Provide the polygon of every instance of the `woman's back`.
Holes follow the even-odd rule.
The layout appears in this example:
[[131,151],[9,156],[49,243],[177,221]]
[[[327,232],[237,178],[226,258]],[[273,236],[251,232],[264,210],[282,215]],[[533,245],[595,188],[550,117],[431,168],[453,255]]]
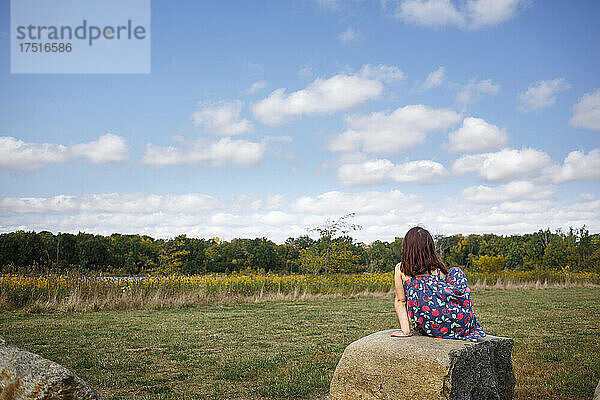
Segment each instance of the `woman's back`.
[[406,295],[408,316],[412,322],[414,329],[425,335],[443,338],[458,339],[476,341],[480,338],[486,336],[485,331],[477,321],[473,312],[469,286],[462,270],[457,267],[452,267],[446,276],[440,274],[415,276],[402,281]]

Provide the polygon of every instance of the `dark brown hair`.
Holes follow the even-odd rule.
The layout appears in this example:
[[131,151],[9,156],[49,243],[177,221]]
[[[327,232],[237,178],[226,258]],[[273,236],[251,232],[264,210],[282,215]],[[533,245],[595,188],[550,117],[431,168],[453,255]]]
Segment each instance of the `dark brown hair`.
[[430,273],[434,270],[439,268],[442,273],[447,274],[448,272],[447,268],[439,258],[436,252],[433,238],[427,230],[421,227],[412,227],[406,234],[403,240],[402,247],[402,258],[401,271],[408,276],[413,276]]

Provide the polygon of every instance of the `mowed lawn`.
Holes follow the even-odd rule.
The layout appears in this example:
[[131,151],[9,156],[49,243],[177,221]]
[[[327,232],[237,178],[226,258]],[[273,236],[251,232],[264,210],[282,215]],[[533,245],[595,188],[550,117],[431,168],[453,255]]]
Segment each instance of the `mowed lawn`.
[[[373,332],[398,326],[391,296],[348,298],[318,298],[174,309],[28,314],[20,312],[4,312],[0,314],[0,333],[20,347],[61,363],[114,399],[217,399],[320,398],[326,393],[335,367],[344,349],[350,342]],[[600,288],[567,288],[569,289],[478,290],[473,293],[476,314],[489,334],[514,337],[513,363],[517,380],[516,399],[590,399],[600,376]]]

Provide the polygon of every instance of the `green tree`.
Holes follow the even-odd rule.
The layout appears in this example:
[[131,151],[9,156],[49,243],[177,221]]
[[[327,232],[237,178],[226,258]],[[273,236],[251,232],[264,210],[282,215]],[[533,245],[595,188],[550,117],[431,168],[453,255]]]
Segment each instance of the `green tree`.
[[[311,265],[314,264],[316,259],[318,258],[322,258],[323,266],[323,270],[325,273],[329,272],[330,266],[330,259],[332,258],[332,243],[334,239],[345,235],[352,231],[362,229],[361,225],[351,224],[348,220],[356,215],[355,213],[349,213],[335,220],[327,219],[323,225],[307,229],[310,231],[319,233],[320,237],[316,246],[317,247],[321,247],[317,258],[312,257],[310,259]],[[301,255],[301,262],[307,259]],[[337,246],[333,248],[333,250],[339,249],[342,247]],[[308,269],[314,269],[312,267]]]
[[560,270],[567,265],[568,261],[567,252],[567,246],[564,239],[559,236],[555,236],[548,244],[544,251],[543,262],[543,267],[546,269],[556,270]]
[[475,271],[493,273],[502,271],[505,267],[506,263],[506,259],[504,255],[491,256],[485,255],[474,257],[473,262],[473,268]]
[[181,274],[182,272],[183,261],[191,252],[185,248],[185,235],[182,235],[161,244],[158,259],[158,265],[150,271],[154,275],[164,275]]

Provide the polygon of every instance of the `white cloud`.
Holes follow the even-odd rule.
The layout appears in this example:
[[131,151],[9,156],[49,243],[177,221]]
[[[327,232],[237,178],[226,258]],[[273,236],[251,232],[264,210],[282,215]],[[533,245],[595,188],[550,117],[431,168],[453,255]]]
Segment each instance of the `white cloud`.
[[252,211],[256,212],[261,211],[271,211],[281,209],[284,203],[284,198],[281,194],[269,195],[263,198],[242,194],[240,195],[236,195],[231,198],[230,205],[231,210],[238,213],[248,211]]
[[95,194],[83,196],[60,195],[52,197],[0,199],[0,233],[21,229],[41,231],[45,230],[76,233],[82,231],[107,235],[114,232],[143,234],[163,238],[174,237],[183,233],[191,237],[209,238],[218,236],[224,239],[266,237],[281,244],[289,236],[296,237],[307,233],[306,228],[322,225],[327,218],[336,218],[353,211],[358,213],[352,222],[362,225],[363,229],[352,233],[354,238],[367,242],[377,239],[391,241],[397,236],[403,236],[409,228],[417,224],[425,225],[433,234],[472,233],[493,232],[499,234],[526,233],[534,232],[542,227],[557,228],[579,227],[585,224],[592,231],[600,230],[600,201],[594,193],[584,193],[562,206],[551,197],[555,187],[523,183],[513,183],[486,190],[473,192],[470,200],[462,196],[445,200],[426,199],[398,191],[368,191],[356,193],[334,191],[287,200],[278,195],[257,198],[245,195],[234,195],[226,202],[205,194],[190,193],[177,195],[135,194]]
[[499,91],[501,87],[497,84],[494,84],[491,79],[487,79],[478,81],[472,80],[461,88],[461,90],[457,93],[456,97],[456,101],[464,106],[474,102],[484,94],[496,95]]
[[505,146],[508,140],[508,136],[504,130],[479,118],[468,117],[464,119],[462,127],[455,131],[449,134],[449,142],[448,149],[450,152],[469,153],[476,153],[497,150]]
[[374,191],[366,191],[358,193],[352,193],[336,191],[327,192],[313,197],[309,196],[305,196],[298,199],[292,204],[292,211],[318,215],[344,215],[349,212],[355,212],[361,215],[379,215],[394,210],[404,214],[408,214],[422,210],[422,205],[417,201],[417,197],[413,195],[407,195],[397,190],[393,190],[388,192]]
[[228,213],[216,213],[210,218],[210,223],[214,225],[233,226],[242,226],[247,225],[249,221],[241,216]]
[[471,203],[484,204],[498,203],[508,201],[535,200],[544,199],[554,194],[557,189],[553,186],[540,186],[528,181],[515,181],[499,186],[493,187],[481,185],[468,187],[462,191],[462,198]]
[[504,149],[497,152],[463,156],[456,160],[453,165],[453,169],[456,173],[461,174],[471,172],[475,172],[483,179],[487,181],[494,182],[529,179],[542,176],[546,171],[552,167],[552,163],[550,158],[545,152],[529,148],[525,148],[521,150],[511,149]]
[[426,90],[436,87],[441,85],[444,79],[445,75],[445,69],[442,65],[439,68],[429,74],[424,82],[421,87]]
[[595,194],[591,193],[582,193],[577,196],[577,201],[589,201],[596,200],[597,198],[597,196]]
[[242,103],[239,99],[231,102],[220,101],[218,102],[198,102],[199,110],[194,112],[191,117],[194,126],[200,127],[208,133],[213,134],[226,136],[237,135],[254,131],[249,120],[240,118]]
[[346,131],[334,137],[329,144],[329,149],[333,151],[350,152],[361,150],[368,153],[389,154],[409,149],[423,142],[428,134],[434,131],[448,128],[455,124],[460,118],[459,114],[449,109],[435,109],[422,105],[409,105],[397,109],[391,113],[381,112],[375,112],[368,115],[359,115],[349,116],[345,118]]
[[464,17],[449,0],[406,0],[401,2],[395,14],[396,18],[401,19],[408,23],[431,27],[437,27],[449,25],[463,26],[466,22]]
[[256,215],[256,218],[259,223],[275,226],[280,226],[299,222],[298,216],[280,211],[271,211],[265,214],[260,214]]
[[540,210],[546,210],[551,209],[555,206],[555,202],[548,200],[523,200],[519,201],[509,201],[501,203],[496,209],[501,212],[508,213],[516,213],[520,214],[529,213],[539,213]]
[[391,178],[397,182],[416,183],[429,184],[441,182],[446,176],[447,172],[443,165],[431,160],[419,160],[396,165],[390,173]]
[[494,26],[509,20],[515,16],[521,6],[526,1],[522,0],[469,0],[457,3],[449,0],[402,0],[395,12],[395,17],[409,23],[429,27],[457,26],[463,29],[477,29]]
[[70,149],[74,157],[83,157],[87,158],[94,163],[117,162],[124,161],[128,158],[128,147],[123,138],[119,136],[110,133],[101,136],[98,140],[93,142],[73,145]]
[[255,82],[246,90],[246,94],[252,94],[266,87],[267,85],[268,84],[264,81],[262,80],[260,81]]
[[338,39],[343,43],[345,44],[354,43],[359,41],[361,37],[361,35],[351,27],[348,27],[346,30],[338,35]]
[[591,130],[600,131],[600,88],[591,92],[584,94],[573,107],[573,114],[568,123],[573,126],[585,128]]
[[557,79],[537,82],[536,84],[530,86],[526,91],[519,94],[519,104],[518,108],[522,111],[527,112],[533,111],[552,106],[556,101],[556,95],[561,92],[567,90],[571,87],[562,77]]
[[586,225],[592,232],[600,230],[600,200],[581,200],[569,201],[562,205],[551,200],[533,200],[511,201],[504,202],[497,206],[486,204],[479,205],[468,202],[461,202],[454,199],[449,199],[446,206],[437,212],[434,224],[440,231],[450,233],[481,233],[492,232],[498,234],[531,233],[543,228],[555,229],[560,228],[564,230],[570,227],[579,227]]
[[447,172],[443,165],[431,160],[419,160],[394,165],[390,160],[384,159],[376,159],[363,162],[342,164],[338,169],[338,176],[345,185],[351,186],[380,184],[388,180],[405,183],[413,183],[426,184],[439,183],[447,176]]
[[394,66],[381,65],[372,65],[368,64],[364,65],[358,73],[358,75],[364,78],[369,79],[377,80],[389,83],[405,79],[405,74],[398,68]]
[[187,141],[181,147],[169,146],[158,146],[150,143],[146,145],[146,151],[143,159],[143,163],[159,167],[170,165],[180,165],[199,164],[207,166],[216,167],[231,163],[247,167],[258,164],[262,158],[266,147],[266,142],[255,142],[243,140],[236,140],[226,137],[217,141],[213,141],[205,139],[199,139]]
[[521,6],[525,4],[528,0],[468,0],[466,10],[467,17],[470,21],[470,28],[475,29],[484,27],[497,25],[513,18],[516,14]]
[[586,154],[581,151],[573,151],[568,154],[564,161],[562,166],[554,176],[554,181],[557,183],[561,183],[569,181],[579,181],[583,180],[592,181],[600,181],[600,149],[595,149]]
[[7,197],[0,200],[0,209],[18,213],[57,213],[88,212],[133,213],[152,213],[165,211],[172,212],[205,213],[220,207],[219,201],[213,197],[205,194],[193,193],[178,195],[158,195],[141,193],[125,194],[111,193],[107,194],[93,194],[79,197],[75,196],[59,195],[51,197]]
[[359,163],[343,164],[338,169],[338,176],[343,183],[350,186],[355,185],[370,185],[382,183],[386,178],[391,170],[394,168],[394,164],[390,161],[386,159],[377,159]]
[[277,89],[264,99],[253,104],[252,109],[254,116],[262,122],[269,125],[279,125],[287,122],[289,118],[304,115],[324,115],[351,108],[366,101],[379,98],[383,90],[383,81],[402,79],[403,75],[401,71],[395,67],[381,65],[373,67],[366,64],[357,74],[341,73],[327,79],[316,79],[304,89],[287,94],[285,88]]
[[27,143],[12,137],[0,137],[0,167],[7,169],[18,170],[25,170],[39,168],[48,163],[60,163],[70,161],[70,152],[67,146],[47,143]]
[[123,137],[108,133],[103,135],[96,141],[68,146],[49,143],[28,143],[13,137],[0,137],[0,168],[15,170],[27,170],[36,169],[50,163],[64,163],[79,158],[85,158],[94,163],[118,162],[128,160],[128,147]]

